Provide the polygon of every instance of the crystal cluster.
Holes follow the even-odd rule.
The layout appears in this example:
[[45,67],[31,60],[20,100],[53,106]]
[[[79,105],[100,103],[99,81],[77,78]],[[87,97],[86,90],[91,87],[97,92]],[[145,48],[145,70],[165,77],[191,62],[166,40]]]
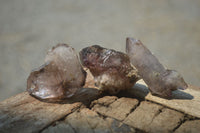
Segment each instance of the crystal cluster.
[[81,62],[84,67],[88,68],[94,77],[95,84],[100,90],[110,92],[108,93],[115,94],[119,92],[119,91],[124,90],[133,86],[139,78],[137,72],[137,71],[131,64],[129,58],[126,54],[111,49],[107,49],[99,46],[97,45],[92,45],[94,46],[87,47],[81,50],[79,54]]
[[155,95],[166,98],[170,98],[172,94],[172,90],[173,91],[177,89],[186,89],[187,87],[187,85],[182,77],[177,71],[173,70],[169,70],[164,68],[164,67],[158,60],[150,51],[150,50],[141,43],[141,41],[131,38],[127,38],[126,43],[126,51],[129,57],[131,62],[138,70],[141,77],[145,82],[148,86],[152,94]]
[[[79,53],[81,63],[80,65],[79,59],[74,49],[66,44],[59,44],[54,47],[47,53],[44,64],[38,68],[33,70],[30,74],[27,80],[27,90],[29,94],[41,100],[49,102],[56,102],[65,101],[66,99],[74,101],[88,101],[86,100],[97,98],[101,92],[107,92],[111,94],[116,94],[122,90],[131,89],[136,82],[141,78],[143,79],[148,86],[151,93],[160,97],[166,98],[170,98],[173,90],[180,89],[185,89],[189,86],[185,82],[183,78],[177,71],[165,69],[164,67],[158,60],[150,51],[147,47],[146,47],[138,40],[131,38],[127,38],[126,43],[126,54],[121,52],[95,45],[82,49]],[[84,66],[87,70],[88,75],[86,80],[86,75],[87,75],[82,66]],[[85,87],[84,85],[87,80],[87,84]],[[93,84],[98,88],[96,90]]]

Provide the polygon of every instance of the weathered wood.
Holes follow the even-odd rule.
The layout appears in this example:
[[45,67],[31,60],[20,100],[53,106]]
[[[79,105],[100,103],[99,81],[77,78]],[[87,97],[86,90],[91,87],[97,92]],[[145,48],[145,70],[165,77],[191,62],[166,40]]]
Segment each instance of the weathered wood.
[[162,133],[165,132],[172,132],[175,127],[177,127],[179,123],[183,120],[184,116],[182,113],[169,109],[166,108],[160,105],[159,105],[149,102],[143,101],[145,102],[141,102],[141,104],[136,108],[134,112],[133,112],[125,119],[124,123],[145,131],[148,132]]
[[200,129],[200,120],[193,120],[191,121],[187,121],[183,124],[182,124],[178,130],[177,129],[175,133],[199,133]]
[[73,110],[74,110],[81,106],[81,103],[67,104],[57,104],[41,102],[38,100],[30,96],[27,92],[23,92],[2,102],[0,102],[0,132],[10,132],[8,133],[16,132],[23,133],[34,132],[38,132],[53,122],[58,120],[73,112]]
[[[93,104],[95,104],[93,108],[93,110],[97,112],[102,114],[103,115],[111,117],[117,119],[121,121],[125,119],[126,116],[127,118],[127,114],[129,114],[131,110],[135,108],[139,103],[138,100],[130,98],[121,98],[119,99],[118,99],[112,103],[109,104],[109,106],[105,106],[105,104],[100,101],[102,100],[96,100],[98,101]],[[104,98],[106,97],[102,98],[102,99],[106,99]]]
[[143,97],[147,100],[155,102],[166,106],[174,109],[185,113],[196,117],[200,118],[200,89],[197,88],[190,85],[189,86],[186,90],[178,90],[174,91],[172,95],[172,99],[169,99],[171,100],[166,99],[151,95],[148,90],[147,85],[143,82],[145,81],[141,80],[139,81],[138,81],[136,86],[131,90],[131,94],[132,93],[138,92],[135,94],[137,94],[141,97]]
[[[198,89],[191,86],[186,90],[182,91],[175,91],[173,94],[173,99],[169,100],[157,97],[150,94],[146,85],[141,79],[134,87],[126,92],[130,97],[105,96],[96,100],[92,101],[88,108],[80,102],[76,102],[69,104],[64,104],[48,103],[42,102],[32,97],[26,92],[21,93],[6,100],[0,103],[0,132],[17,132],[21,133],[26,132],[67,132],[71,133],[102,132],[135,132],[139,131],[156,132],[167,132],[182,131],[186,129],[189,131],[189,127],[187,123],[192,126],[194,131],[198,131],[198,128],[194,129],[197,121],[191,122],[185,119],[185,114],[194,116],[195,120],[200,118],[200,92]],[[88,82],[93,82],[88,80],[85,87],[87,87]],[[140,100],[149,100],[149,102],[145,101]],[[91,88],[94,84],[90,84]]]
[[80,109],[80,111],[77,111],[71,114],[62,121],[61,122],[57,122],[56,124],[49,127],[42,132],[43,133],[85,133],[135,133],[135,129],[115,119],[109,117],[103,118],[97,113],[87,108],[82,108],[84,109]]

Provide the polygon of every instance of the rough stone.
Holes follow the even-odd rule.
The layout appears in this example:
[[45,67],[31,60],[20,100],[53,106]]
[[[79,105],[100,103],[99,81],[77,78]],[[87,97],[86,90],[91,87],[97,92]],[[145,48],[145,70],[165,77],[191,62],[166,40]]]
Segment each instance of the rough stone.
[[144,101],[145,102],[141,102],[141,104],[130,114],[128,116],[124,121],[124,123],[134,127],[135,128],[137,128],[143,130],[148,131],[148,128],[149,126],[157,115],[158,115],[163,107],[159,105],[152,103]]
[[128,37],[126,40],[126,52],[128,55],[132,64],[136,67],[141,77],[145,82],[147,84],[152,95],[156,95],[160,97],[167,98],[171,98],[172,94],[172,91],[179,89],[186,89],[188,86],[181,75],[177,71],[173,70],[166,69],[159,61],[156,56],[152,54],[150,50],[139,40],[132,38]]
[[104,105],[101,104],[97,104],[91,109],[103,115],[111,117],[121,121],[125,119],[125,117],[129,114],[131,110],[135,108],[138,104],[139,103],[137,99],[127,98],[123,97],[119,99],[118,99],[114,102],[109,105],[108,107]]
[[95,85],[102,91],[112,94],[116,94],[122,90],[126,90],[132,87],[136,82],[139,78],[138,73],[134,66],[130,63],[129,57],[124,53],[110,49],[104,48],[98,45],[94,45],[82,49],[79,53],[81,62],[84,67],[88,68],[94,77]]
[[86,73],[83,69],[79,61],[79,59],[74,49],[75,48],[73,48],[66,44],[57,44],[57,45],[51,48],[48,52],[45,58],[45,63],[41,66],[33,70],[32,71],[29,76],[27,80],[27,90],[29,94],[41,100],[51,102],[49,101],[54,102],[63,101],[67,99],[73,98],[77,99],[80,94],[76,92],[83,92],[82,86],[85,84],[86,74]]
[[200,129],[200,120],[194,120],[190,121],[187,121],[180,126],[175,132],[176,133],[199,133]]

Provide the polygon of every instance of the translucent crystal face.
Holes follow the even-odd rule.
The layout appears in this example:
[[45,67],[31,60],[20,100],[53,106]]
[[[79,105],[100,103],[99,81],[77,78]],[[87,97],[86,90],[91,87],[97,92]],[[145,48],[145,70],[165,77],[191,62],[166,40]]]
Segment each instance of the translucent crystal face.
[[99,46],[98,45],[94,45],[94,46],[87,47],[81,50],[79,54],[80,54],[80,59],[83,66],[89,68],[89,69],[94,77],[96,86],[100,88],[101,90],[110,92],[112,94],[128,88],[131,88],[139,78],[138,79],[137,71],[130,63],[129,57],[125,54],[111,49],[107,49]]
[[33,70],[29,76],[27,82],[27,91],[32,95],[40,99],[49,99],[53,100],[53,99],[57,100],[60,99],[69,98],[73,96],[76,93],[77,89],[83,86],[85,82],[86,74],[79,62],[79,60],[74,49],[69,46],[65,44],[58,44],[58,45],[52,48],[47,54],[45,60],[45,64],[38,68]]
[[132,64],[137,68],[142,79],[145,81],[149,88],[152,94],[157,95],[161,97],[170,98],[173,90],[180,89],[180,88],[185,89],[187,88],[187,85],[182,77],[179,73],[174,70],[166,70],[164,67],[158,60],[150,51],[150,50],[145,47],[141,42],[141,41],[131,38],[127,38],[126,45],[126,51],[129,57]]

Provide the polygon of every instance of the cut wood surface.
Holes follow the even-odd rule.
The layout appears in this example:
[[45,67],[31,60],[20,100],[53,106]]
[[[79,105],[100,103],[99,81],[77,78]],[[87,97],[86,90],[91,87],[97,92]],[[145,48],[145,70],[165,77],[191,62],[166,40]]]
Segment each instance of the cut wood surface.
[[56,132],[81,133],[114,132],[114,133],[151,132],[198,132],[200,123],[200,89],[191,86],[186,90],[173,92],[173,98],[169,100],[153,96],[149,92],[147,87],[141,79],[134,87],[126,92],[128,94],[117,96],[103,96],[92,101],[86,105],[80,102],[68,103],[64,104],[48,103],[42,102],[32,97],[26,91],[1,102],[0,103],[0,133],[6,132],[10,133],[15,132],[23,133],[24,132],[43,132],[41,133]]

